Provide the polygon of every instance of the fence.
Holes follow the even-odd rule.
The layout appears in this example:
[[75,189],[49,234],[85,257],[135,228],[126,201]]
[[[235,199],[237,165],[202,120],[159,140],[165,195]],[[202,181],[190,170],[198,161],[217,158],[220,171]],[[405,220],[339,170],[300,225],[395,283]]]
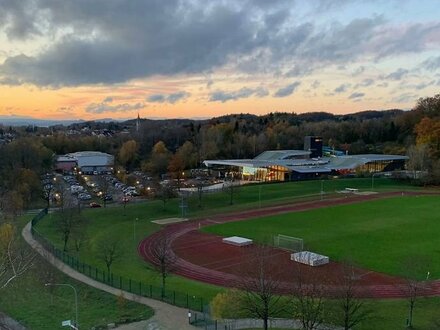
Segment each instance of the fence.
[[162,288],[145,282],[133,280],[98,268],[80,261],[80,260],[57,248],[34,228],[48,213],[48,209],[44,209],[31,220],[31,231],[32,235],[45,249],[53,254],[59,260],[81,273],[95,280],[119,289],[145,297],[163,301],[176,306],[183,307],[195,312],[202,312],[206,309],[204,304],[209,303],[201,297],[187,293],[167,289],[163,291]]

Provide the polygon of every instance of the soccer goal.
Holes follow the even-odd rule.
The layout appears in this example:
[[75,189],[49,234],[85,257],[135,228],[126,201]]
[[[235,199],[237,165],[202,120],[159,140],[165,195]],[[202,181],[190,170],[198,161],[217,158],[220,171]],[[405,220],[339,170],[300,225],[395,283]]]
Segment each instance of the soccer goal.
[[303,239],[285,235],[279,234],[275,236],[274,237],[274,246],[283,249],[290,251],[299,252],[303,251],[304,245]]

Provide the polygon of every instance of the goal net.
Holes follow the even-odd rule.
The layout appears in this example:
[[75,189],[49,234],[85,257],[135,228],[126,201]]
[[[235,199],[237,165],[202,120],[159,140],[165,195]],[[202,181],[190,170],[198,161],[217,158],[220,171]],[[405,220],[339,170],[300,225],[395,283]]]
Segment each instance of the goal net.
[[279,234],[275,236],[274,237],[274,246],[283,249],[290,251],[298,252],[303,251],[304,246],[303,239],[285,235]]

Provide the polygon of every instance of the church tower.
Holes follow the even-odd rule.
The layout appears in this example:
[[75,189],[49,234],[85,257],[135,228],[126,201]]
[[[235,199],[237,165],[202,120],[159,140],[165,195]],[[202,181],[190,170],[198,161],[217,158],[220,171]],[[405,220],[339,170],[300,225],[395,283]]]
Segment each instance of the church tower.
[[138,114],[136,124],[136,132],[139,133],[140,127],[140,120],[139,111]]

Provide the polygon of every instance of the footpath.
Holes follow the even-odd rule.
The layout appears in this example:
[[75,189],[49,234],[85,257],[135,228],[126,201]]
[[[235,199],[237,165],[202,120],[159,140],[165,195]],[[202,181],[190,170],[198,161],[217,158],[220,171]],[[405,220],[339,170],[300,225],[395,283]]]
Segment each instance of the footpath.
[[188,324],[187,309],[176,307],[162,302],[137,295],[129,292],[114,288],[105,284],[96,281],[76,271],[53,256],[49,251],[45,250],[41,244],[34,239],[31,233],[31,223],[29,222],[22,231],[22,235],[27,243],[44,258],[55,267],[70,277],[86,284],[90,286],[104,291],[117,296],[122,293],[126,299],[146,305],[154,309],[154,316],[148,320],[120,326],[118,329],[125,330],[177,330],[193,330],[199,329]]

